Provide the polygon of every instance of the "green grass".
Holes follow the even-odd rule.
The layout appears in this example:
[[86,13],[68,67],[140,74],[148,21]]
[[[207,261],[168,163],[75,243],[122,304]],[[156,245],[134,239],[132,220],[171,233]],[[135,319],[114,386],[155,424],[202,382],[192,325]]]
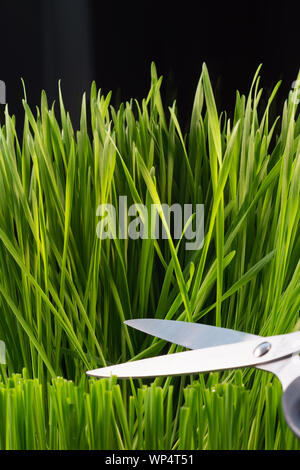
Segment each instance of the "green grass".
[[[277,379],[266,372],[247,370],[194,377],[157,379],[152,383],[114,383],[85,379],[85,371],[96,367],[181,350],[176,346],[129,329],[123,323],[125,319],[150,317],[202,322],[262,335],[286,333],[298,328],[300,301],[300,239],[299,235],[300,199],[300,119],[292,92],[286,99],[281,114],[274,119],[272,109],[279,84],[262,104],[263,91],[259,87],[259,66],[246,97],[237,92],[232,116],[217,109],[207,68],[204,63],[187,129],[183,130],[177,116],[176,101],[168,109],[162,101],[160,90],[162,81],[152,63],[150,92],[140,103],[133,99],[115,108],[111,105],[111,93],[105,96],[92,84],[89,96],[83,95],[79,130],[74,129],[64,105],[60,85],[58,103],[48,104],[46,94],[42,91],[40,107],[33,112],[28,104],[24,87],[24,127],[20,138],[20,126],[6,108],[0,135],[0,338],[6,343],[7,365],[2,367],[0,448],[159,448],[170,449],[217,448],[251,449],[300,447],[283,420],[280,405],[281,390]],[[148,208],[154,203],[205,204],[205,237],[203,247],[196,251],[185,251],[183,234],[182,239],[99,239],[96,235],[98,205],[109,202],[117,208],[119,195],[128,196],[128,205],[142,203]],[[39,400],[40,406],[31,408],[32,400]],[[24,368],[26,377],[17,379]]]
[[281,396],[281,386],[277,383],[268,383],[261,388],[257,407],[257,390],[244,388],[242,373],[237,374],[234,382],[220,383],[218,374],[211,374],[206,384],[199,380],[195,380],[183,389],[182,404],[178,408],[178,397],[172,385],[165,388],[152,383],[152,385],[135,388],[124,397],[121,386],[114,379],[90,380],[85,384],[83,379],[78,385],[63,378],[55,378],[44,390],[38,379],[29,379],[25,369],[22,374],[15,374],[5,383],[0,383],[0,450],[39,450],[43,449],[60,450],[103,450],[107,449],[114,450],[187,450],[203,449],[207,450],[300,449],[299,440],[288,430],[280,410]]

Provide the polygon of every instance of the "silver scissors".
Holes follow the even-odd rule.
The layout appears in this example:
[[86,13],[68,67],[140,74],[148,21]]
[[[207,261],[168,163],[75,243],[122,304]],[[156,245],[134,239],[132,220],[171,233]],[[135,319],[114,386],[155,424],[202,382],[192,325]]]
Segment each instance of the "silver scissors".
[[282,406],[286,422],[295,435],[300,439],[300,331],[275,336],[263,337],[234,330],[201,324],[181,321],[151,319],[142,319],[126,320],[125,324],[148,334],[182,346],[192,350],[148,358],[139,360],[88,371],[88,376],[103,377],[109,377],[113,375],[119,378],[146,378],[163,376],[184,375],[247,367],[254,367],[275,374],[279,379],[283,388]]

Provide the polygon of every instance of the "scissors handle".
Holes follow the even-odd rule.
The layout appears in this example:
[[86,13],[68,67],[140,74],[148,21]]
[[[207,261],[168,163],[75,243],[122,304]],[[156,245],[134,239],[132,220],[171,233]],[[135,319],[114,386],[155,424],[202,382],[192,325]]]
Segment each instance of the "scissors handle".
[[282,396],[282,406],[284,415],[287,423],[290,428],[299,440],[300,438],[300,377],[297,377],[286,389]]

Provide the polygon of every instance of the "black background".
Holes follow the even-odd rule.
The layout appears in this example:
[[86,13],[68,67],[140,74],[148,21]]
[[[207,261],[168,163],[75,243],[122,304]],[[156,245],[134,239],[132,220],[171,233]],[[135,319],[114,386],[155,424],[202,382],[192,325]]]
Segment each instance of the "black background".
[[29,104],[33,107],[39,104],[41,90],[45,88],[50,104],[57,99],[58,80],[61,79],[64,101],[77,127],[81,99],[84,91],[89,95],[91,83],[94,79],[105,95],[112,89],[113,94],[112,105],[119,100],[146,97],[150,84],[150,63],[155,60],[159,75],[163,75],[163,96],[168,106],[176,96],[180,119],[184,120],[188,118],[203,62],[206,62],[217,97],[218,106],[222,109],[232,110],[236,90],[248,94],[252,79],[259,64],[263,64],[261,71],[261,85],[268,92],[279,80],[283,80],[278,97],[284,100],[299,69],[299,2],[282,2],[278,4],[273,1],[247,2],[186,1],[170,2],[166,1],[112,2],[98,0],[34,0],[0,2],[1,23],[0,28],[1,51],[0,58],[0,79],[6,82],[6,99],[10,113],[16,115],[18,125],[23,119],[21,76],[24,78]]

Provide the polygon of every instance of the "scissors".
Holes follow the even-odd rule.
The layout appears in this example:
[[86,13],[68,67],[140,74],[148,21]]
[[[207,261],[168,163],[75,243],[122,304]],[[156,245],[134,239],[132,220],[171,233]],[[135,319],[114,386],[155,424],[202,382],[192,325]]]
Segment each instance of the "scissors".
[[263,337],[235,330],[195,323],[180,321],[155,319],[154,318],[126,320],[124,324],[151,335],[192,350],[133,361],[93,370],[86,372],[88,376],[103,377],[109,377],[113,375],[119,378],[146,378],[163,376],[184,375],[232,369],[246,367],[252,367],[273,373],[279,378],[283,389],[282,402],[282,407],[286,422],[295,435],[300,439],[300,331],[274,336]]

